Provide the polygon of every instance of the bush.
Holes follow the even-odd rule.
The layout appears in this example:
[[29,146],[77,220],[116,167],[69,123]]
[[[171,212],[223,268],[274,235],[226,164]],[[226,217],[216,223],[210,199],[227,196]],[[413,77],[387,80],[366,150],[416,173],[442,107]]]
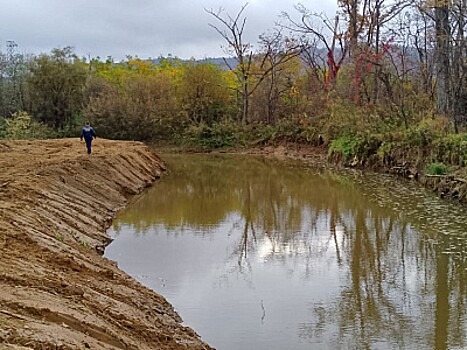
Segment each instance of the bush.
[[461,134],[450,134],[433,142],[432,158],[435,160],[458,166],[465,166],[467,159],[467,133]]
[[160,140],[174,136],[185,126],[186,116],[179,111],[174,94],[174,84],[166,75],[157,75],[155,76],[143,77],[139,76],[122,80],[121,86],[114,85],[100,78],[95,78],[90,81],[90,87],[93,94],[90,98],[90,102],[85,112],[95,127],[100,136],[115,139],[148,141]]
[[228,121],[214,123],[211,125],[202,124],[198,125],[193,125],[188,128],[182,137],[191,144],[205,148],[218,148],[231,147],[237,144],[240,138],[237,125],[235,123]]
[[0,117],[0,139],[5,139],[6,137],[7,132],[7,128],[6,119],[2,117]]
[[353,155],[361,159],[362,159],[371,155],[376,154],[380,155],[379,150],[383,143],[381,135],[376,134],[374,135],[369,134],[365,135],[346,135],[338,138],[332,141],[329,147],[328,152],[328,156],[332,156],[334,154],[339,154],[343,156],[344,161],[348,161]]
[[428,175],[443,175],[447,174],[447,168],[445,164],[437,162],[435,162],[426,166],[424,170],[424,173]]
[[43,139],[55,137],[56,133],[50,128],[43,124],[34,120],[28,113],[24,112],[18,112],[13,114],[12,118],[4,119],[4,123],[3,138],[12,140],[29,139]]
[[384,160],[386,156],[390,155],[393,147],[393,143],[392,142],[388,142],[384,141],[386,142],[382,142],[380,146],[378,147],[377,152],[378,157],[382,160]]
[[430,144],[434,141],[438,139],[442,138],[447,134],[448,130],[448,122],[446,118],[439,117],[426,119],[421,120],[416,126],[409,129],[405,134],[405,139],[404,144],[412,146],[426,146]]
[[352,156],[357,155],[360,142],[356,137],[348,136],[343,136],[332,141],[329,147],[328,154],[330,156],[337,153],[342,155],[345,161],[348,161]]

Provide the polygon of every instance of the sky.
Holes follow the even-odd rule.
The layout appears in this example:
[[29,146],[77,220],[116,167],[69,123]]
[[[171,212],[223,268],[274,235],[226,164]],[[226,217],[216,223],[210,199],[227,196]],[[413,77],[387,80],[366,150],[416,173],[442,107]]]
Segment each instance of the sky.
[[106,58],[110,56],[119,61],[129,55],[142,58],[152,58],[171,55],[184,59],[195,58],[218,57],[226,55],[222,47],[224,40],[209,24],[213,24],[221,28],[221,24],[211,15],[207,13],[205,9],[217,11],[222,8],[224,15],[235,16],[243,5],[248,3],[245,10],[246,24],[244,37],[253,44],[257,43],[259,35],[272,29],[283,11],[288,12],[292,17],[299,16],[293,5],[300,3],[316,12],[324,12],[331,16],[335,13],[337,0],[182,0],[0,0],[0,51],[6,51],[6,40],[12,40],[18,44],[17,51],[21,53],[48,53],[51,49],[72,46],[78,56]]

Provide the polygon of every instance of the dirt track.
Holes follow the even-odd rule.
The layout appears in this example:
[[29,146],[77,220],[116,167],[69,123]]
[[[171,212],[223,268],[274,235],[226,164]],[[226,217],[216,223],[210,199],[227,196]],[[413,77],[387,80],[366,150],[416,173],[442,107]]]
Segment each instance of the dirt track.
[[64,140],[0,142],[0,345],[0,349],[30,348],[40,349],[210,349],[192,330],[180,325],[180,318],[164,298],[144,287],[117,268],[116,264],[99,255],[108,240],[105,231],[116,211],[124,205],[128,196],[139,192],[154,181],[161,173],[163,167],[159,158],[142,144],[135,142],[121,142],[98,139],[95,143],[92,156],[87,155],[83,144],[77,138]]

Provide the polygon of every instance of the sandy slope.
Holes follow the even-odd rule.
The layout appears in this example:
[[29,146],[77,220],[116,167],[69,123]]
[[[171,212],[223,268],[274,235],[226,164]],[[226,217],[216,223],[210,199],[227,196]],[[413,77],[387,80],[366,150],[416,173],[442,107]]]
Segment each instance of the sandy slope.
[[51,349],[209,349],[191,329],[181,326],[179,317],[164,298],[147,289],[118,269],[114,263],[99,254],[108,238],[104,233],[116,211],[124,205],[128,196],[139,192],[159,176],[163,167],[159,158],[142,144],[135,142],[121,142],[98,139],[95,143],[93,156],[86,155],[84,145],[77,139],[60,140],[0,142],[0,344],[0,349],[20,348]]

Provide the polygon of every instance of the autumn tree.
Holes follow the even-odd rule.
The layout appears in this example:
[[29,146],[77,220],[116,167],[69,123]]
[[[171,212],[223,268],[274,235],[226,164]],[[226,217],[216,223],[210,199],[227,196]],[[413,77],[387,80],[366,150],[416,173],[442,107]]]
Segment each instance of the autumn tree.
[[372,53],[371,57],[374,68],[373,77],[373,86],[371,99],[372,103],[377,103],[379,95],[379,88],[381,81],[381,73],[383,69],[384,57],[388,52],[390,48],[388,45],[392,45],[393,37],[386,38],[386,42],[381,41],[384,33],[385,27],[390,25],[390,22],[397,18],[397,16],[411,3],[407,0],[398,0],[394,1],[380,0],[368,0],[367,13],[364,18],[367,18],[367,24],[364,28],[366,31],[366,45],[368,49]]
[[435,50],[432,39],[433,25],[432,21],[426,10],[426,7],[421,3],[416,3],[413,10],[408,17],[409,21],[407,28],[409,31],[411,45],[416,50],[416,56],[419,66],[414,77],[414,83],[422,85],[421,86],[422,91],[434,101],[435,97],[434,84],[434,52]]
[[347,50],[350,56],[354,56],[359,53],[358,47],[359,39],[362,33],[363,33],[363,29],[368,18],[364,17],[367,13],[367,9],[369,5],[369,0],[338,0],[338,5],[344,17],[347,22],[347,28],[345,36],[348,40],[347,45]]
[[175,74],[179,74],[178,68],[165,61],[162,66],[157,66],[149,61],[129,58],[126,62],[109,66],[105,65],[99,66],[103,71],[95,70],[89,84],[89,103],[87,107],[87,114],[92,120],[94,124],[103,136],[111,138],[141,140],[146,141],[167,138],[176,133],[176,128],[184,125],[180,120],[181,114],[175,91]]
[[231,84],[228,79],[229,72],[225,72],[213,64],[209,63],[200,63],[193,61],[189,61],[182,69],[178,91],[183,109],[187,114],[190,122],[197,124],[205,123],[210,124],[215,121],[219,121],[222,118],[229,115],[232,96]]

